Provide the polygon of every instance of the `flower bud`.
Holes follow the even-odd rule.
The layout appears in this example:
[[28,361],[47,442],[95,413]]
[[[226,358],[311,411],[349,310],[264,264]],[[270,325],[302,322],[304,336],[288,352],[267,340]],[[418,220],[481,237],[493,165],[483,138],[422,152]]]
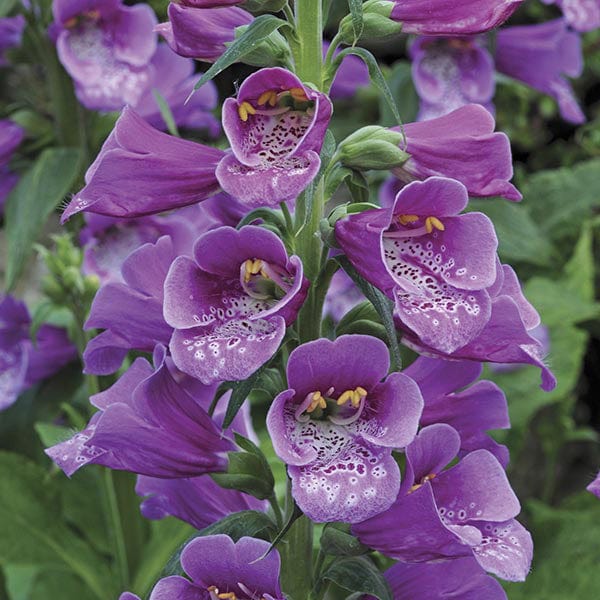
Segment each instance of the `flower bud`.
[[[387,0],[368,0],[363,6],[363,28],[359,39],[371,39],[375,38],[379,39],[395,35],[400,33],[402,28],[402,24],[392,20],[390,16],[394,3]],[[340,23],[339,32],[343,42],[349,44],[355,43],[355,34],[351,15],[346,15]]]
[[[277,66],[285,62],[289,58],[290,52],[289,47],[284,37],[278,31],[274,31],[261,42],[257,48],[243,57],[243,62],[252,66],[261,67]],[[235,29],[235,34],[236,38],[240,37],[247,29],[249,25],[243,25]]]
[[338,156],[342,165],[355,169],[364,170],[385,170],[400,166],[408,160],[409,155],[399,147],[403,139],[402,134],[379,126],[368,126],[360,129],[341,142],[338,151]]

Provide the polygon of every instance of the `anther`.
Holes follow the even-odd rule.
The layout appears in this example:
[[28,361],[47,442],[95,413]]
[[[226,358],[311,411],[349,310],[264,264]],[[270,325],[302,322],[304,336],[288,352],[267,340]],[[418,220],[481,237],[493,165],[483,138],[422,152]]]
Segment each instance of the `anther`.
[[441,221],[437,217],[431,216],[425,220],[425,226],[427,233],[432,233],[433,229],[438,229],[436,230],[445,231],[445,227]]
[[320,391],[315,391],[312,395],[311,401],[309,405],[306,410],[307,413],[311,413],[318,408],[325,409],[327,405],[325,399],[322,395]]
[[245,122],[248,120],[248,116],[256,114],[256,110],[249,102],[245,101],[239,105],[238,110],[239,115],[242,121]]
[[413,223],[419,220],[419,216],[417,215],[410,215],[406,214],[408,215],[400,215],[398,218],[399,223],[404,226],[408,224]]
[[260,106],[263,106],[268,102],[271,107],[275,106],[277,102],[277,93],[273,90],[269,90],[262,93],[259,97],[256,103]]
[[295,101],[304,102],[308,101],[308,98],[305,92],[302,88],[291,88],[289,91],[291,96]]

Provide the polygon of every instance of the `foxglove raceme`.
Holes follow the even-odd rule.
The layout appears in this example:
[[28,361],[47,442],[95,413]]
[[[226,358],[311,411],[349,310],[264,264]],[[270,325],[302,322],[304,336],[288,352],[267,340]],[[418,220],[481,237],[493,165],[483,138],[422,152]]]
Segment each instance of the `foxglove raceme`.
[[16,15],[18,16],[0,18],[0,67],[6,66],[8,64],[4,56],[5,51],[9,49],[20,45],[23,32],[26,23],[23,15]]
[[212,196],[220,189],[214,173],[218,162],[224,155],[223,151],[168,135],[152,128],[130,108],[125,108],[98,155],[86,173],[86,186],[76,194],[62,215],[62,223],[78,212],[86,211],[114,217],[137,217],[156,213],[192,204]]
[[[405,124],[406,145],[403,149],[412,156],[402,167],[393,170],[393,174],[403,183],[408,183],[416,179],[421,180],[436,175],[454,178],[465,185],[470,195],[483,197],[501,196],[510,200],[520,200],[522,196],[510,182],[513,175],[510,141],[504,133],[494,132],[495,122],[491,114],[480,105],[467,105],[456,110],[445,116],[423,122]],[[395,131],[403,131],[398,126]]]
[[600,27],[600,0],[541,0],[547,4],[555,4],[559,6],[563,12],[564,18],[571,27],[578,31],[584,32],[593,30]]
[[165,282],[164,316],[167,323],[175,329],[170,345],[172,356],[178,368],[206,384],[219,381],[245,379],[273,356],[281,343],[287,326],[294,321],[307,293],[308,282],[303,276],[302,263],[297,256],[289,257],[281,240],[268,230],[253,226],[247,226],[237,230],[226,226],[212,231],[200,237],[194,248],[194,260],[180,256],[173,264]]
[[566,76],[574,78],[579,77],[583,70],[583,60],[580,36],[567,28],[566,22],[561,18],[541,24],[505,28],[498,32],[496,40],[496,65],[498,71],[516,79],[556,99],[563,118],[577,124],[584,122],[585,117],[575,98],[571,85]]
[[[277,549],[270,549],[270,542],[248,537],[243,537],[235,543],[226,535],[213,535],[193,539],[181,552],[181,565],[188,578],[173,576],[159,580],[150,595],[149,600],[258,600],[285,600],[279,585],[280,559]],[[120,600],[140,600],[137,596],[130,593],[121,594]]]
[[156,36],[153,30],[156,23],[156,18],[151,8],[144,4],[126,6],[119,0],[54,0],[52,8],[54,17],[53,34],[56,38],[57,49],[60,60],[75,82],[77,94],[81,102],[88,108],[102,110],[119,110],[126,104],[136,105],[150,82],[149,63],[156,50]]
[[223,189],[248,207],[275,206],[281,202],[295,199],[309,184],[319,171],[320,161],[319,154],[332,111],[331,102],[327,96],[306,86],[292,73],[282,68],[261,69],[247,78],[240,87],[237,98],[228,98],[223,105],[223,127],[232,148],[220,162],[217,168],[217,177]]
[[287,367],[288,389],[276,397],[267,415],[267,427],[276,453],[287,464],[295,501],[307,516],[316,522],[339,521],[354,523],[362,521],[387,509],[395,499],[400,485],[400,471],[392,455],[392,449],[404,448],[415,437],[423,402],[417,384],[404,374],[394,373],[385,378],[389,368],[389,355],[385,344],[376,338],[359,335],[340,336],[333,342],[323,339],[304,344],[291,353]]
[[408,562],[427,562],[460,557],[474,557],[484,570],[510,581],[523,581],[528,573],[532,557],[533,546],[530,533],[513,518],[520,512],[519,502],[511,488],[503,468],[488,450],[479,450],[469,453],[450,469],[444,470],[445,466],[454,459],[460,446],[460,437],[453,428],[445,424],[436,424],[423,429],[412,444],[406,449],[407,471],[398,498],[389,510],[353,527],[353,532],[363,543],[394,558]]
[[2,214],[6,198],[18,180],[18,176],[10,171],[9,164],[14,152],[24,138],[24,130],[18,125],[9,120],[3,120],[0,120],[0,214]]

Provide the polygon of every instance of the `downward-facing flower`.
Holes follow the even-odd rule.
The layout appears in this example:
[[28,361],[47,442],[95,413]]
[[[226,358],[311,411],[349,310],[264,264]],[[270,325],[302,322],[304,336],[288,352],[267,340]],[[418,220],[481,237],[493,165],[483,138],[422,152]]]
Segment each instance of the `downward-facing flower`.
[[319,154],[332,110],[332,105],[327,96],[306,86],[293,73],[281,68],[270,68],[261,70],[248,77],[240,87],[237,98],[228,98],[223,105],[223,127],[232,149],[220,162],[217,168],[217,177],[223,189],[244,204],[251,207],[276,205],[283,201],[293,200],[304,190],[317,174],[320,164]]
[[115,469],[161,478],[187,478],[225,469],[227,464],[226,452],[236,448],[201,406],[213,397],[214,387],[200,389],[196,386],[190,390],[180,383],[179,374],[171,372],[163,347],[157,347],[155,354],[156,371],[145,359],[138,358],[124,375],[108,390],[92,396],[91,401],[99,410],[92,418],[86,428],[68,440],[50,448],[45,451],[68,476],[86,464],[99,464]]
[[24,138],[24,130],[18,125],[9,120],[4,119],[0,121],[0,214],[2,214],[6,198],[18,180],[18,176],[10,171],[9,164],[14,152]]
[[499,582],[485,573],[475,559],[466,557],[431,563],[405,563],[399,562],[386,571],[384,575],[389,584],[394,600],[413,600],[421,598],[428,600],[507,600],[507,596]]
[[593,30],[600,27],[600,0],[541,0],[547,4],[557,4],[563,12],[564,18],[571,27],[578,31],[584,32]]
[[577,102],[571,85],[565,76],[576,78],[582,74],[583,62],[580,35],[569,30],[564,19],[557,19],[541,24],[505,28],[499,31],[496,40],[496,63],[498,71],[516,79],[556,99],[563,118],[574,123],[581,123],[585,121],[585,117]]
[[454,466],[444,471],[445,466],[455,458],[460,446],[460,437],[453,428],[444,423],[425,427],[406,451],[407,469],[401,490],[396,501],[388,511],[353,527],[353,532],[363,543],[392,557],[408,562],[436,561],[443,559],[471,556],[487,571],[509,581],[523,581],[529,571],[533,548],[530,534],[513,518],[520,512],[520,505],[499,462],[487,450],[478,450],[468,454]]
[[275,354],[285,334],[286,326],[293,322],[306,295],[308,282],[303,276],[302,263],[297,256],[289,257],[281,240],[268,230],[253,226],[247,226],[237,230],[226,226],[209,232],[199,238],[194,247],[194,260],[180,256],[173,264],[165,282],[164,318],[175,330],[170,343],[170,351],[178,368],[206,384],[219,381],[245,379]]
[[88,108],[102,110],[119,110],[126,104],[135,105],[145,90],[149,81],[148,65],[156,49],[156,36],[153,30],[157,19],[148,5],[124,6],[120,0],[53,0],[54,30],[59,58],[67,71],[75,81],[78,98]]
[[0,67],[5,66],[8,64],[4,56],[5,51],[9,49],[20,45],[24,28],[26,23],[25,19],[22,14],[17,16],[0,18]]
[[[394,169],[393,173],[400,181],[407,183],[416,179],[422,180],[435,175],[450,177],[463,183],[471,196],[501,196],[511,200],[520,200],[522,196],[510,182],[513,175],[511,149],[508,137],[504,133],[494,132],[495,122],[491,114],[480,105],[467,105],[456,110],[445,116],[427,121],[406,124],[403,129],[406,136],[406,151],[412,157],[399,168]],[[401,128],[392,128],[401,132]]]
[[[227,535],[213,535],[202,537],[197,537],[184,548],[181,554],[181,566],[189,579],[179,576],[171,576],[158,581],[148,600],[285,600],[279,585],[280,559],[277,550],[270,550],[270,542],[248,537],[243,537],[235,543]],[[139,600],[135,595],[128,593],[121,595],[120,600]]]
[[410,46],[410,53],[412,60],[412,76],[420,101],[419,120],[426,120],[442,116],[465,105],[473,103],[480,104],[493,113],[492,99],[495,89],[494,63],[480,36],[445,38],[423,36],[416,39]]
[[507,20],[524,0],[463,0],[456,2],[445,0],[393,0],[394,5],[391,11],[391,18],[403,24],[402,32],[432,35],[448,35],[455,34],[460,35],[484,32],[497,27]]
[[461,440],[459,457],[477,449],[485,449],[491,452],[504,467],[509,463],[508,449],[494,441],[487,432],[491,430],[510,428],[507,403],[505,395],[497,385],[489,381],[476,381],[483,371],[480,363],[466,361],[448,361],[421,356],[403,371],[418,384],[424,399],[424,408],[420,423],[423,426],[439,423],[445,423],[452,426],[459,434]]
[[593,482],[592,482],[588,485],[586,489],[591,493],[600,498],[600,472],[599,472]]
[[417,385],[406,375],[394,373],[385,378],[389,368],[389,355],[385,344],[376,338],[359,335],[342,336],[333,342],[323,339],[304,344],[291,353],[287,368],[288,389],[276,397],[267,415],[267,426],[276,453],[287,465],[292,484],[292,493],[298,505],[313,521],[322,522],[331,521],[360,522],[387,509],[395,499],[400,485],[400,472],[391,450],[405,447],[415,436],[423,404]]
[[223,151],[168,135],[152,128],[130,108],[125,108],[98,155],[86,173],[86,185],[72,200],[64,212],[61,221],[66,221],[74,214],[83,211],[118,217],[134,217],[152,214],[192,204],[213,196],[220,189],[215,174],[215,166],[224,155]]
[[52,375],[77,357],[76,348],[69,340],[64,329],[45,324],[41,326],[36,335],[35,343],[31,340],[30,333],[31,318],[25,304],[11,296],[0,297],[0,410],[4,410],[16,401],[18,395],[36,383]]
[[336,238],[349,259],[362,276],[395,300],[395,316],[399,325],[440,353],[448,354],[464,346],[478,335],[488,322],[491,314],[491,298],[487,290],[496,280],[497,240],[492,222],[484,215],[476,212],[458,215],[468,204],[467,189],[457,181],[433,176],[424,182],[412,182],[397,195],[392,208],[371,210],[345,218],[336,224]]

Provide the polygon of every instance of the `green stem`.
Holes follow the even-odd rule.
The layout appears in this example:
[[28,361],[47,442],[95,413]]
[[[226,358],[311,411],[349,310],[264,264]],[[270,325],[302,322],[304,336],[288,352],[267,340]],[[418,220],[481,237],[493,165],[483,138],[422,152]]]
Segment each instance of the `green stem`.
[[303,515],[295,521],[281,543],[278,547],[282,556],[281,583],[283,591],[298,600],[310,598],[312,588],[312,564],[313,558],[312,554],[313,524],[311,520]]
[[314,83],[320,91],[322,87],[322,50],[323,28],[322,0],[296,0],[295,5],[296,33],[299,41],[298,45],[294,50],[294,55],[296,67],[296,73],[302,81]]
[[277,524],[277,525],[280,530],[283,526],[283,517],[282,512],[276,497],[274,493],[268,500],[273,510]]

